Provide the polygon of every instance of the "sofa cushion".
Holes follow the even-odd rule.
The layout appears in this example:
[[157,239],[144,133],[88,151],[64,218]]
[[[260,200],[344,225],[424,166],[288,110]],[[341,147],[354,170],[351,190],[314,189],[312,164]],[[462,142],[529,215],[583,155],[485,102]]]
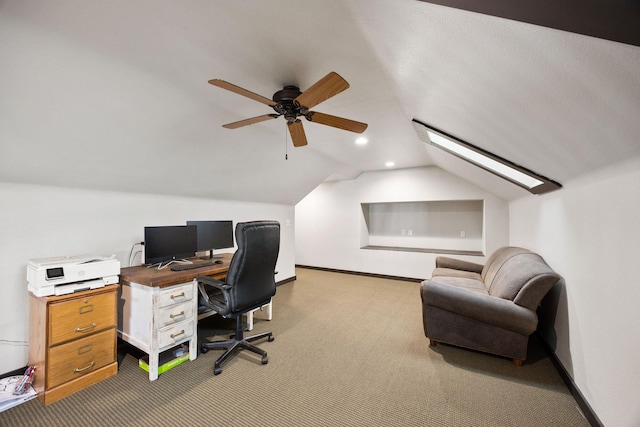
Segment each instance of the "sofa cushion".
[[488,295],[488,291],[482,282],[478,280],[469,278],[461,277],[442,276],[432,277],[432,281],[438,283],[452,286],[457,288]]
[[494,252],[487,260],[481,274],[482,280],[489,290],[496,275],[508,259],[516,255],[524,253],[530,253],[527,249],[516,247],[502,247]]
[[481,275],[478,273],[470,271],[466,271],[449,268],[435,268],[432,273],[432,278],[443,277],[455,277],[472,279],[477,281],[482,282]]
[[525,253],[515,254],[505,261],[500,269],[496,273],[489,290],[490,295],[506,299],[513,301],[526,284],[530,282],[535,281],[538,276],[551,272],[551,270],[540,256],[533,253],[529,252]]

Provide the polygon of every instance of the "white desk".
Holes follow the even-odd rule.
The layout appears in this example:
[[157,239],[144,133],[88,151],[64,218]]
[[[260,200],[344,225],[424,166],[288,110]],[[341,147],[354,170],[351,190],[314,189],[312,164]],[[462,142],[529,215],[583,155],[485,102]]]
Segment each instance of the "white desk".
[[[164,351],[180,344],[189,342],[189,360],[195,360],[198,354],[197,341],[198,301],[197,277],[207,276],[219,280],[224,280],[233,254],[223,254],[222,263],[189,270],[173,271],[168,268],[161,270],[144,266],[129,267],[121,269],[120,280],[120,296],[118,314],[118,333],[121,338],[149,355],[149,380],[158,379],[159,354]],[[247,329],[252,330],[255,310],[247,314]],[[271,301],[266,307],[268,321],[272,319],[272,306]],[[204,314],[200,318],[216,313],[212,311]]]

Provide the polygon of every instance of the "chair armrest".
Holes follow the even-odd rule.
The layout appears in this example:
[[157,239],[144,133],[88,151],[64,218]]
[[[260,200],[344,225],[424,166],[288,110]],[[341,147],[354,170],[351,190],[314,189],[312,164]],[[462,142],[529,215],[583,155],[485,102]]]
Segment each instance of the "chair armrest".
[[446,268],[481,273],[483,269],[483,265],[467,261],[446,257],[440,256],[436,258],[436,268]]
[[426,279],[421,286],[421,295],[423,304],[433,306],[469,318],[522,334],[528,335],[535,331],[538,321],[536,313],[511,301],[489,295],[479,293],[432,281]]
[[[222,315],[229,313],[228,299],[227,295],[232,286],[218,280],[205,276],[203,277],[198,277],[197,279],[200,296],[205,305]],[[218,290],[218,294],[223,294],[223,299],[219,299],[215,297],[212,298],[212,293],[208,292],[205,287],[213,288]]]
[[224,282],[211,278],[211,277],[204,276],[202,277],[198,277],[197,280],[200,285],[200,283],[217,288],[222,291],[230,290],[231,286],[232,285],[229,285]]

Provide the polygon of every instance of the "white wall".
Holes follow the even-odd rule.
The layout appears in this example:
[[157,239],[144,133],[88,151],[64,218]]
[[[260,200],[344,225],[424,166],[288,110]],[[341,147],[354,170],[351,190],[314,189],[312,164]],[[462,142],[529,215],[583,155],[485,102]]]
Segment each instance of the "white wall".
[[123,267],[127,265],[131,248],[134,243],[143,241],[143,228],[147,225],[183,225],[186,220],[229,219],[235,222],[264,219],[278,220],[281,224],[281,248],[277,268],[277,281],[295,276],[293,206],[229,201],[225,201],[127,193],[101,192],[29,185],[0,183],[0,293],[0,354],[2,358],[1,374],[23,367],[28,363],[28,335],[29,322],[26,265],[28,259],[64,255],[76,255],[88,253],[103,255],[116,254]]
[[[360,203],[398,202],[405,201],[484,199],[485,204],[485,254],[490,253],[499,247],[508,244],[508,204],[495,196],[437,167],[425,167],[408,169],[368,172],[353,180],[323,183],[296,205],[296,263],[302,265],[423,279],[431,276],[437,254],[427,253],[360,249],[363,224],[363,216]],[[484,262],[484,257],[460,257],[475,262]]]
[[557,356],[573,378],[578,388],[605,426],[630,427],[640,426],[640,365],[637,360],[640,353],[640,281],[638,270],[640,259],[640,159],[632,159],[626,163],[593,174],[586,179],[565,184],[565,189],[543,196],[523,198],[510,203],[510,235],[512,244],[526,247],[541,254],[546,260],[565,280],[564,288],[558,291],[558,307],[553,329],[544,331],[545,339],[555,346]]

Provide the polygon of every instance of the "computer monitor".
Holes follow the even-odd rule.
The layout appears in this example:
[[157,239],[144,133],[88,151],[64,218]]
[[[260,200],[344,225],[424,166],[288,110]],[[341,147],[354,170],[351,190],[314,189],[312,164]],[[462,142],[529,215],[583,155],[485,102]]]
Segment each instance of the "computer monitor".
[[209,258],[217,258],[213,254],[214,250],[219,249],[234,248],[233,226],[233,222],[229,220],[209,220],[207,221],[187,221],[187,225],[197,227],[197,251],[209,251]]
[[189,258],[194,257],[197,250],[197,226],[183,225],[185,226],[153,226],[144,228],[144,242],[145,264],[149,265]]

